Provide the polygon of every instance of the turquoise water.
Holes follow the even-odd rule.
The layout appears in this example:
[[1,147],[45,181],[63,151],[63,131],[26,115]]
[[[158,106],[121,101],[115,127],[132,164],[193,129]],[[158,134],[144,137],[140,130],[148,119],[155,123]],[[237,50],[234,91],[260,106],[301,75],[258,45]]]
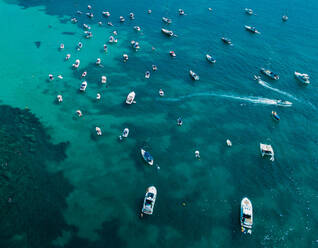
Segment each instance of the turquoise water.
[[[59,162],[43,158],[47,172],[64,176],[45,187],[48,198],[61,203],[54,214],[55,205],[48,205],[41,225],[32,225],[35,234],[37,227],[41,232],[41,240],[29,233],[26,227],[13,230],[14,235],[1,236],[1,240],[13,240],[12,247],[188,247],[317,247],[318,212],[315,207],[318,203],[317,160],[317,77],[318,3],[314,1],[212,1],[168,1],[153,3],[143,0],[136,2],[117,1],[105,2],[96,0],[92,2],[62,1],[0,1],[0,15],[3,37],[0,41],[1,102],[10,106],[30,109],[46,128],[54,143],[67,142],[66,158]],[[239,221],[240,201],[245,195],[250,198],[254,208],[254,226],[252,235],[241,234]],[[139,219],[145,188],[154,184],[159,191],[153,216]],[[280,74],[280,80],[275,82],[263,77],[266,83],[260,84],[252,79],[263,65]],[[272,144],[275,151],[275,162],[260,158],[259,142]],[[170,39],[160,32],[162,15],[171,18],[173,22],[169,27],[179,36]],[[155,157],[155,166],[149,167],[144,164],[138,150],[143,146]],[[311,75],[311,84],[306,87],[299,84],[293,76],[295,70]],[[118,44],[108,45],[107,55],[101,50],[114,30],[118,31]],[[94,37],[90,40],[84,39],[81,26],[84,22],[91,25]],[[76,15],[76,10],[86,11],[87,4],[93,5],[94,19]],[[133,89],[136,93],[136,104],[129,106],[124,105],[127,94]],[[80,95],[81,72],[88,71],[86,92]],[[244,30],[244,25],[255,25],[262,34],[254,36]],[[109,9],[114,27],[106,26],[107,20],[99,13]],[[18,212],[36,220],[39,208],[35,207],[27,212]],[[118,137],[126,126],[130,129],[130,136],[120,143]],[[150,70],[152,64],[158,65],[158,71],[151,73],[150,79],[143,78],[145,71]],[[138,40],[142,49],[135,53],[130,46],[130,40]],[[188,75],[189,68],[198,73],[201,79],[196,83]],[[205,53],[211,53],[218,61],[213,65],[206,62]],[[278,123],[272,122],[271,110],[277,111],[282,120]],[[293,106],[281,106],[274,104],[277,99],[291,101]],[[234,46],[227,46],[219,39],[223,36],[231,38]],[[71,65],[78,57],[81,61],[80,69],[72,70]],[[256,16],[249,16],[243,12],[246,7],[254,9]],[[175,121],[179,116],[183,116],[184,126],[178,127]],[[74,48],[79,41],[83,41],[84,48],[79,52]],[[95,126],[101,127],[104,135],[96,137]],[[102,75],[107,75],[107,87],[99,82]],[[188,15],[180,17],[176,11],[182,7]],[[50,73],[55,74],[55,80],[49,83],[46,76]],[[56,104],[57,94],[63,94],[63,103]],[[167,53],[173,49],[178,56],[173,60]],[[80,108],[84,115],[77,119],[74,112]],[[288,13],[289,21],[282,23],[281,15]],[[79,24],[71,24],[69,20],[75,16],[79,19]],[[126,64],[122,62],[122,53],[130,55]],[[201,160],[196,160],[194,150],[200,150]],[[165,92],[165,97],[159,98],[158,91],[161,87]],[[103,67],[96,67],[95,62],[100,56]],[[234,145],[229,149],[225,142],[229,137]],[[126,23],[119,24],[119,15],[126,17]],[[103,94],[99,103],[95,99],[97,92]],[[129,12],[135,12],[135,20],[129,20]],[[137,24],[142,30],[139,34],[132,28]],[[66,45],[62,52],[57,49],[62,42]],[[63,61],[67,53],[71,54],[70,61]],[[56,222],[48,222],[44,219],[58,218]],[[64,75],[62,80],[56,79],[58,74]],[[102,21],[104,25],[100,28],[97,21]],[[147,15],[149,7],[154,11]]]

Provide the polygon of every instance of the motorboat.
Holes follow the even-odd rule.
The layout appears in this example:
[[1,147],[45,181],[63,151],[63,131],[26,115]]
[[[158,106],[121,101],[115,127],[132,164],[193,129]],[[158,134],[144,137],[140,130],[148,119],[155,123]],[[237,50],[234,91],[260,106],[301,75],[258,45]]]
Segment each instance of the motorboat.
[[210,11],[214,10],[210,7],[207,9]]
[[194,72],[191,70],[190,69],[189,73],[192,78],[196,81],[198,81],[200,79],[198,75]]
[[53,74],[49,74],[48,76],[50,81],[51,79],[51,81],[55,79],[54,78]]
[[260,34],[260,33],[256,28],[251,26],[246,25],[244,26],[246,30],[252,33]]
[[106,11],[103,11],[102,14],[104,17],[109,17],[110,16],[110,12]]
[[83,46],[83,45],[80,41],[77,45],[77,50],[79,51]]
[[107,51],[107,46],[108,45],[104,44],[103,48],[106,53]]
[[134,29],[139,32],[141,31],[141,28],[138,26],[134,26]]
[[86,16],[92,19],[94,17],[93,13],[88,13],[90,12],[86,13]]
[[118,34],[116,30],[114,30],[113,33],[115,36]]
[[88,25],[84,23],[83,26],[84,29],[89,30],[92,28]]
[[128,59],[128,55],[127,54],[123,54],[123,60],[125,63]]
[[163,28],[161,29],[162,33],[163,33],[171,37],[175,34],[170,30],[168,30]]
[[60,79],[63,79],[63,76],[61,75],[56,76]]
[[285,22],[288,20],[288,16],[287,15],[283,15],[282,17],[282,21]]
[[76,59],[74,64],[71,66],[74,68],[78,68],[80,64],[80,60],[78,59]]
[[81,118],[82,114],[81,110],[76,110],[76,114],[77,114],[79,118],[80,116]]
[[143,214],[152,215],[157,195],[157,188],[156,190],[155,186],[151,186],[147,188],[146,193],[144,199],[142,210],[142,212]]
[[120,22],[124,22],[125,20],[126,19],[122,16],[120,16]]
[[261,68],[260,71],[265,75],[274,80],[279,80],[279,75],[269,70],[270,69]]
[[253,15],[253,10],[248,8],[245,8],[245,12],[246,14]]
[[141,149],[141,154],[143,158],[149,165],[153,165],[154,160],[150,153],[146,151],[143,149]]
[[119,136],[119,139],[122,140],[123,138],[127,138],[129,134],[129,129],[127,128],[125,128],[122,133],[123,134]]
[[101,128],[97,127],[95,129],[98,136],[101,136],[102,134]]
[[221,40],[225,43],[231,45],[232,45],[232,44],[231,40],[225,37],[222,37]]
[[86,34],[84,35],[86,39],[89,39],[93,37],[93,36],[92,32],[87,31],[83,32]]
[[267,156],[269,156],[271,161],[274,161],[274,151],[271,145],[264,144],[260,143],[260,149],[262,157]]
[[96,98],[96,100],[100,100],[101,98],[101,94],[99,93],[97,93]]
[[133,91],[129,93],[126,99],[126,104],[130,104],[129,105],[136,102],[134,100],[135,96],[135,92]]
[[253,219],[253,209],[251,201],[246,197],[244,198],[243,198],[241,202],[240,221],[241,225],[241,229],[243,233],[247,233],[251,234],[252,233]]
[[98,25],[101,26],[102,26],[102,22],[98,22]]
[[106,84],[107,80],[107,77],[106,76],[102,76],[101,78],[101,82],[102,84]]
[[99,66],[101,63],[101,59],[99,58],[98,57],[95,63],[95,64]]
[[86,7],[90,10],[93,8],[91,7],[93,6],[89,5]]
[[150,78],[150,72],[148,71],[146,71],[145,76],[145,78],[148,78],[146,79]]
[[197,149],[195,152],[195,157],[198,159],[200,159],[200,153]]
[[71,56],[71,54],[67,54],[65,58],[65,60],[69,60]]
[[178,9],[179,15],[185,15],[185,13],[183,9],[179,9],[179,11]]
[[152,10],[150,9],[148,9],[148,14],[151,14],[152,12]]
[[59,48],[61,49],[59,50],[63,50],[64,49],[64,45],[65,44],[61,43]]
[[171,19],[164,17],[162,17],[162,21],[168,24],[171,24],[172,23]]
[[81,76],[82,78],[87,76],[87,71],[84,71]]
[[137,51],[139,48],[140,50],[139,42],[132,40],[131,43],[132,48],[133,48]]
[[181,117],[180,116],[177,120],[177,124],[178,126],[182,126],[183,122]]
[[176,57],[176,55],[174,51],[170,51],[169,53],[172,57]]
[[278,105],[291,106],[292,104],[292,102],[288,101],[286,101],[278,99],[277,101],[276,99],[276,104]]
[[135,19],[134,13],[130,13],[129,15],[130,19],[133,19],[131,20]]
[[87,83],[85,80],[84,83],[83,81],[80,87],[80,91],[85,92],[86,91]]
[[309,75],[304,73],[300,73],[295,71],[294,74],[297,79],[304,84],[310,84],[310,79]]
[[159,94],[162,98],[164,96],[164,92],[161,88],[159,91]]
[[113,26],[112,22],[108,22],[107,25],[112,26]]
[[62,95],[57,95],[57,101],[60,102],[58,103],[63,102],[63,100]]
[[110,36],[109,39],[109,43],[117,43],[118,40],[116,39],[112,36]]
[[232,144],[231,140],[227,139],[226,142],[227,146],[231,147],[232,145]]
[[75,18],[72,18],[71,21],[73,23],[77,23],[79,21]]
[[157,66],[156,65],[152,65],[152,69],[153,71],[157,71]]
[[275,121],[279,121],[280,119],[280,118],[276,111],[272,111],[272,117]]
[[216,62],[216,58],[215,60],[211,55],[207,54],[206,55],[206,59],[211,63],[215,63]]

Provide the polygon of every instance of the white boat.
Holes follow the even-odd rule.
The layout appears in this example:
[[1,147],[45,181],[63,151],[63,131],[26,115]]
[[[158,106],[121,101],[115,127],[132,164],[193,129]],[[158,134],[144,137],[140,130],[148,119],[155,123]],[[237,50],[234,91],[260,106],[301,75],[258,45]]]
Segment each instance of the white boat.
[[65,58],[65,60],[69,60],[71,56],[71,54],[67,54]]
[[262,68],[260,69],[263,74],[274,80],[279,80],[279,75],[269,70],[269,69]]
[[300,73],[295,71],[294,74],[297,79],[304,84],[310,84],[310,79],[309,75],[304,73]]
[[101,98],[101,94],[99,93],[97,93],[96,98],[98,100],[102,99]]
[[50,81],[54,80],[54,76],[51,74],[48,75],[49,79],[50,80],[52,80]]
[[101,63],[101,59],[99,58],[97,58],[96,63],[95,61],[96,65],[100,65]]
[[123,138],[127,138],[129,134],[129,129],[127,128],[126,127],[123,131],[121,136],[119,136],[119,139],[122,140]]
[[244,26],[246,30],[252,33],[260,34],[260,33],[256,28],[251,26],[246,25]]
[[88,25],[84,23],[83,26],[84,29],[89,30],[92,28]]
[[185,15],[185,13],[183,9],[179,9],[179,11],[178,9],[179,15]]
[[83,81],[80,87],[80,91],[85,92],[86,91],[87,83],[85,80],[84,83]]
[[157,69],[158,69],[156,65],[152,65],[152,69],[153,71],[157,71]]
[[226,140],[227,146],[231,147],[232,146],[232,142],[228,139]]
[[106,11],[103,11],[102,14],[103,16],[108,17],[110,16],[110,12]]
[[84,71],[81,76],[82,78],[87,76],[87,71]]
[[101,82],[102,84],[106,84],[107,80],[107,77],[106,76],[102,76],[101,78]]
[[148,14],[151,14],[152,12],[152,10],[150,9],[148,9]]
[[253,14],[253,10],[248,8],[245,8],[245,13],[251,15]]
[[195,152],[195,157],[199,159],[200,159],[200,153],[197,149]]
[[83,45],[80,41],[77,46],[77,50],[79,51],[83,46]]
[[102,132],[100,128],[98,127],[95,128],[95,129],[98,136],[101,136],[102,134]]
[[133,103],[135,103],[134,100],[135,96],[135,92],[133,91],[129,93],[126,99],[126,104],[130,104],[129,105]]
[[288,20],[288,16],[287,15],[283,15],[282,17],[282,21],[285,22]]
[[133,19],[131,20],[135,19],[134,13],[130,13],[129,15],[130,19]]
[[57,100],[58,102],[62,102],[63,100],[62,95],[57,95]]
[[112,36],[110,36],[109,39],[109,43],[117,43],[117,39],[116,39]]
[[141,154],[143,158],[149,165],[153,165],[154,160],[151,154],[143,149],[141,149]]
[[163,28],[161,29],[162,33],[163,33],[167,35],[172,37],[174,34],[171,30],[168,30]]
[[157,191],[155,187],[156,186],[152,186],[148,187],[146,192],[144,200],[142,209],[142,213],[149,215],[152,215],[157,195]]
[[190,69],[189,73],[192,78],[196,81],[198,81],[200,79],[198,75],[194,72],[191,70]]
[[251,202],[247,197],[246,197],[242,199],[241,204],[241,211],[240,216],[241,228],[242,232],[251,234],[252,233],[253,219],[253,210]]
[[171,19],[164,17],[162,17],[162,21],[168,24],[171,24],[172,23]]
[[164,96],[164,92],[161,88],[159,91],[159,94],[162,98]]
[[80,64],[80,60],[78,58],[73,65],[72,64],[73,68],[78,68]]
[[207,54],[206,55],[206,59],[211,63],[215,63],[216,61],[211,55]]
[[140,50],[139,42],[132,40],[131,43],[132,48],[133,48],[137,51],[139,48]]
[[124,22],[125,20],[126,19],[122,16],[120,16],[120,22]]
[[65,44],[61,43],[59,49],[60,47],[60,50],[64,49],[64,45]]
[[271,145],[264,144],[260,143],[260,150],[262,157],[267,156],[269,156],[271,161],[274,161],[274,151]]
[[141,32],[141,28],[138,26],[134,26],[134,29],[139,32],[140,30]]
[[170,51],[169,53],[172,57],[176,57],[176,55],[174,51]]
[[128,55],[127,54],[123,54],[123,59],[125,63],[128,59]]
[[150,77],[150,72],[148,71],[146,71],[145,76],[145,78],[149,79]]

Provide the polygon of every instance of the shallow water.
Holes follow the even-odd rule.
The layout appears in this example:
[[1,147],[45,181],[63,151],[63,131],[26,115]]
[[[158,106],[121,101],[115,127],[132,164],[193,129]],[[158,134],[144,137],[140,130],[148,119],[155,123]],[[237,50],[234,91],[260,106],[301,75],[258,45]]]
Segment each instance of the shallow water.
[[[58,232],[38,242],[23,228],[11,232],[7,240],[24,239],[31,248],[45,246],[75,248],[83,247],[317,247],[315,232],[318,226],[318,212],[314,209],[318,202],[317,173],[317,85],[315,80],[318,76],[314,66],[317,62],[318,51],[316,45],[318,38],[317,12],[318,4],[314,1],[279,1],[269,0],[265,2],[243,1],[168,1],[152,3],[146,1],[128,2],[122,0],[110,2],[18,1],[0,1],[0,18],[5,25],[1,28],[7,39],[0,39],[1,100],[5,104],[21,108],[28,107],[48,129],[54,143],[69,142],[64,160],[58,163],[53,160],[45,161],[47,173],[61,173],[71,188],[60,196],[66,206],[59,208],[63,217],[60,223],[38,226],[44,233],[54,227]],[[245,196],[251,199],[254,209],[254,227],[252,236],[241,235],[239,223],[240,200]],[[139,219],[145,189],[150,185],[155,185],[159,191],[153,217]],[[264,66],[280,74],[280,80],[274,82],[262,76],[265,83],[259,84],[252,78]],[[275,151],[275,162],[260,158],[259,142],[272,144]],[[169,27],[179,36],[169,39],[160,32],[162,15],[171,18],[173,22]],[[295,70],[310,74],[312,83],[306,87],[299,84],[292,75]],[[149,167],[143,163],[139,150],[143,146],[155,157],[155,166]],[[107,55],[102,50],[113,30],[118,30],[118,44],[108,45]],[[87,3],[93,6],[94,17],[91,21],[84,15],[76,16],[76,10],[86,11]],[[82,23],[91,25],[94,37],[90,40],[83,39]],[[127,95],[133,89],[136,93],[136,104],[128,106],[123,103]],[[86,92],[80,94],[81,75],[86,69],[88,86]],[[254,25],[261,31],[261,35],[252,35],[244,30],[244,25]],[[99,14],[106,9],[112,13],[110,19],[116,27],[104,25],[108,20]],[[130,129],[129,137],[121,143],[118,138],[125,126]],[[200,75],[200,81],[193,82],[187,73],[190,68]],[[135,53],[130,46],[130,40],[138,40],[142,49]],[[150,80],[144,78],[145,71],[150,70],[153,63],[158,66],[158,72],[151,72]],[[282,117],[280,123],[273,122],[270,114],[273,109]],[[231,38],[234,46],[226,46],[220,39],[223,35]],[[208,52],[218,60],[213,66],[204,57]],[[72,71],[71,66],[78,57],[81,61],[80,69]],[[253,8],[257,16],[248,16],[243,12],[246,7]],[[104,134],[99,138],[95,134],[95,126],[100,126]],[[183,117],[184,126],[178,127],[175,121],[179,116]],[[80,40],[85,45],[81,51],[76,51],[75,46]],[[179,17],[176,11],[182,7],[188,15]],[[57,94],[63,94],[63,104],[56,104]],[[102,75],[108,76],[106,86],[99,83]],[[285,24],[281,20],[281,16],[287,11],[289,19]],[[126,63],[122,62],[122,53],[128,53],[129,59]],[[79,24],[71,24],[69,20],[75,16],[79,19]],[[178,56],[173,60],[169,55],[169,50],[174,50]],[[194,150],[200,150],[201,160],[195,159]],[[125,24],[118,24],[120,14],[126,18]],[[56,76],[50,83],[46,77],[50,72]],[[292,105],[277,104],[277,100],[290,101]],[[78,108],[84,115],[79,119],[74,115]],[[234,145],[229,149],[224,142],[229,138]],[[161,87],[165,92],[165,97],[159,98],[158,91]],[[96,67],[95,62],[100,56],[103,67]],[[133,10],[136,20],[129,20],[128,14]],[[35,206],[30,210],[34,219],[38,210]],[[63,51],[57,50],[61,41],[66,45]],[[103,94],[99,103],[95,99],[97,92]],[[132,28],[137,24],[142,30],[139,34]],[[63,61],[68,52],[72,55],[70,61]],[[49,185],[54,195],[58,186]],[[147,14],[148,7],[154,11],[151,15]],[[58,74],[64,75],[62,80],[56,79]],[[97,26],[98,21],[105,23],[102,27]],[[1,216],[8,222],[13,218]]]

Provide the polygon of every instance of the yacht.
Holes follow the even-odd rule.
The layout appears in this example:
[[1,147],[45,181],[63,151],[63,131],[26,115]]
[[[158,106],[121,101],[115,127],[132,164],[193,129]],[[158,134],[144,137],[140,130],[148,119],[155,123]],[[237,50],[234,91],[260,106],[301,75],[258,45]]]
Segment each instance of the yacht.
[[282,21],[285,22],[288,20],[288,16],[287,15],[283,15],[282,17]]
[[72,18],[71,21],[73,23],[77,23],[79,21],[75,18]]
[[231,45],[232,45],[232,44],[231,40],[225,37],[222,37],[221,40],[225,43]]
[[170,51],[169,53],[172,57],[176,57],[176,55],[174,51]]
[[91,18],[91,20],[94,16],[93,13],[88,13],[90,12],[86,13],[87,17]]
[[253,219],[253,210],[251,202],[247,197],[246,197],[242,199],[241,203],[240,220],[241,224],[241,228],[242,232],[251,234],[252,233]]
[[113,26],[112,22],[108,22],[107,25],[112,26]]
[[168,30],[163,28],[161,29],[162,33],[163,33],[171,37],[175,34],[170,30]]
[[172,23],[171,19],[164,17],[162,17],[162,21],[168,24],[171,24]]
[[257,28],[250,26],[246,25],[244,26],[246,30],[252,33],[260,34],[261,33],[257,30],[255,29]]
[[102,76],[101,78],[101,82],[102,84],[106,84],[107,80],[107,77],[106,76]]
[[275,121],[279,121],[280,119],[280,118],[276,111],[272,111],[272,117]]
[[253,14],[253,10],[248,8],[245,8],[245,13],[251,15]]
[[80,64],[80,60],[78,58],[72,66],[74,68],[78,68]]
[[133,91],[129,93],[126,99],[126,104],[130,104],[129,105],[136,102],[134,100],[135,96],[135,92]]
[[154,160],[150,153],[146,151],[143,149],[141,149],[141,154],[143,158],[149,165],[153,165]]
[[85,33],[85,38],[88,39],[92,38],[93,36],[92,32],[87,31],[83,32]]
[[83,26],[84,29],[89,30],[92,28],[88,25],[84,23]]
[[84,83],[83,81],[80,87],[80,91],[85,92],[86,91],[87,83],[85,80]]
[[99,93],[97,93],[96,98],[96,100],[100,100],[101,98],[101,94]]
[[191,70],[189,72],[191,77],[196,81],[198,81],[200,79],[198,75],[194,72]]
[[77,46],[77,50],[79,51],[83,46],[83,45],[80,41]]
[[156,199],[157,194],[157,190],[156,190],[155,186],[152,186],[148,187],[145,195],[142,209],[142,213],[149,215],[152,215]]
[[179,15],[185,15],[185,13],[183,9],[179,9],[179,11],[178,9]]
[[216,61],[211,55],[207,54],[206,55],[206,59],[211,63],[215,63]]
[[304,84],[310,84],[310,78],[308,74],[304,74],[303,72],[303,74],[298,72],[294,72],[295,77],[301,82]]
[[51,74],[48,75],[48,76],[51,81],[54,80],[54,76]]
[[263,68],[261,68],[260,71],[265,75],[274,80],[279,80],[279,75],[274,73],[274,72],[271,71],[267,69]]
[[274,161],[274,151],[271,145],[264,144],[260,143],[260,149],[262,157],[267,156],[269,156],[271,161]]

